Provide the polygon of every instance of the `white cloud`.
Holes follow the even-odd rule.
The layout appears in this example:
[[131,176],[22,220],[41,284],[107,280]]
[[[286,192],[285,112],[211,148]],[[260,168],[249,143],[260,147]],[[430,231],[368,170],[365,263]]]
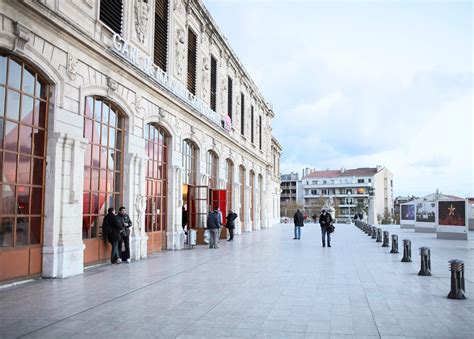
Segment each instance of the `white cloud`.
[[385,165],[394,173],[396,194],[428,194],[439,188],[446,193],[474,196],[473,123],[472,5],[468,3],[401,3],[378,5],[374,2],[351,4],[339,2],[285,2],[250,1],[244,6],[239,2],[219,6],[218,25],[222,24],[231,44],[267,99],[273,103],[276,116],[273,125],[275,135],[283,146],[282,172],[301,171],[302,167],[331,168]]

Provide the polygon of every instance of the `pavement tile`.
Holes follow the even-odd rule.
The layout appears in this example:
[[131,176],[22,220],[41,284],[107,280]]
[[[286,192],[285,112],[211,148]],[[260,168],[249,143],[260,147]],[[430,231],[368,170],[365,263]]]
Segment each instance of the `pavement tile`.
[[[474,240],[465,241],[437,240],[433,234],[422,234],[388,225],[381,226],[402,239],[412,239],[413,263],[400,263],[401,255],[392,255],[352,225],[339,225],[331,249],[319,247],[319,228],[309,223],[300,242],[292,241],[292,225],[288,224],[238,236],[232,244],[221,242],[220,251],[210,251],[200,245],[190,251],[166,251],[152,255],[148,259],[121,266],[105,265],[87,269],[85,274],[65,279],[45,279],[0,290],[0,339],[26,335],[31,338],[95,338],[124,337],[154,338],[240,338],[244,337],[287,338],[471,338],[474,330],[474,299],[468,295],[474,288]],[[467,301],[449,300],[450,276],[446,263],[454,257],[465,261]],[[422,246],[431,247],[433,277],[418,277],[419,262],[416,249]],[[474,239],[474,231],[469,236]]]

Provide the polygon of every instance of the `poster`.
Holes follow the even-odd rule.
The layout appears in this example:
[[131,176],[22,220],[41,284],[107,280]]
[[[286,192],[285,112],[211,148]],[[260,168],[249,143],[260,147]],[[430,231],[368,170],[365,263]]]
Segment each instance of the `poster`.
[[403,205],[402,203],[401,208],[401,219],[404,220],[415,220],[415,205],[413,204],[407,204]]
[[438,211],[439,219],[438,224],[445,226],[466,226],[466,216],[465,201],[438,201]]
[[416,208],[416,222],[427,223],[435,223],[436,211],[436,202],[420,202],[422,203],[417,203]]

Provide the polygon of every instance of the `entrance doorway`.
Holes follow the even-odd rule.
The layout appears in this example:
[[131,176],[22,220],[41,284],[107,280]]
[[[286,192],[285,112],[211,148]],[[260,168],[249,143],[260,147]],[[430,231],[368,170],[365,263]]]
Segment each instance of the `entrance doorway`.
[[44,178],[46,151],[48,104],[49,87],[46,81],[31,67],[17,58],[4,54],[0,54],[0,281],[12,280],[25,277],[41,275],[42,269],[42,253],[44,214]]
[[86,100],[84,116],[84,127],[83,136],[90,141],[85,151],[84,172],[83,218],[83,240],[85,245],[84,256],[84,264],[88,265],[104,261],[110,258],[110,245],[102,235],[102,223],[109,207],[114,207],[117,212],[122,203],[123,176],[123,168],[124,120],[118,108],[112,103],[102,97],[88,96]]
[[148,236],[147,247],[147,253],[150,254],[154,252],[158,252],[166,248],[167,212],[167,203],[168,157],[168,135],[165,130],[158,125],[154,124],[148,124],[145,128],[146,152],[148,159],[148,163],[146,171],[146,191],[147,207],[145,213],[145,229]]

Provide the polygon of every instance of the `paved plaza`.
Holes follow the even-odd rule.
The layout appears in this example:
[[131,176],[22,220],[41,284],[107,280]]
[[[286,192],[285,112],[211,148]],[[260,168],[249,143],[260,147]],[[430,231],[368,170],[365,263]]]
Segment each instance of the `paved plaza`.
[[[40,280],[0,290],[0,337],[68,338],[115,337],[140,338],[147,337],[180,338],[251,337],[310,338],[370,338],[409,337],[472,338],[474,329],[474,241],[436,240],[434,234],[422,234],[392,226],[383,228],[399,235],[400,245],[403,239],[412,239],[413,263],[400,263],[402,254],[389,254],[390,248],[384,248],[352,225],[337,225],[332,248],[321,248],[319,225],[305,224],[301,240],[293,240],[293,225],[281,224],[269,229],[237,236],[232,243],[221,241],[220,249],[210,250],[201,245],[192,250],[167,251],[130,264],[99,266],[87,269],[84,275],[64,279]],[[450,300],[445,297],[451,288],[447,261],[454,258],[463,259],[465,263],[467,300]],[[432,277],[417,276],[420,266],[418,249],[421,245],[431,247]]]

